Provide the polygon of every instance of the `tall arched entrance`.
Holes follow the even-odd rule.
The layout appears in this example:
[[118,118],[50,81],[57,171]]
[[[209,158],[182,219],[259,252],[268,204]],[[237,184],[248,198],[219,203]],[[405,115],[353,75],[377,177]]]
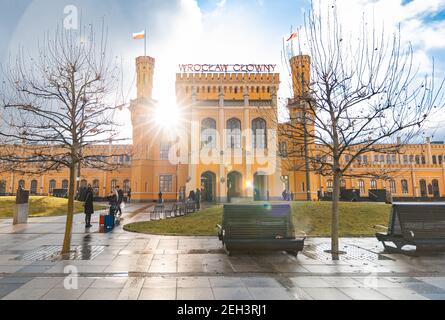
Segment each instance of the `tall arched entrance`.
[[432,180],[432,190],[433,196],[437,198],[440,197],[439,181],[437,179],[433,179],[435,180]]
[[253,182],[254,188],[254,200],[257,201],[268,201],[268,176],[261,172],[258,172],[254,174],[254,184]]
[[231,198],[235,198],[243,196],[242,195],[242,174],[236,171],[235,171],[228,173],[227,180],[227,189],[228,187],[227,193],[229,202]]
[[212,202],[216,200],[216,175],[212,172],[208,171],[201,174],[201,186],[202,192],[201,197],[202,201],[207,202]]

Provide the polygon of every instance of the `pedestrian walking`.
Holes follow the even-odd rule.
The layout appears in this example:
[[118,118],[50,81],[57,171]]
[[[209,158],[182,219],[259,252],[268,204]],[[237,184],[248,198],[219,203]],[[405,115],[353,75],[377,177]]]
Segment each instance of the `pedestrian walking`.
[[91,186],[89,184],[86,192],[84,205],[85,221],[85,227],[89,229],[92,225],[91,224],[91,215],[94,214],[93,198],[94,198],[93,190]]
[[201,190],[198,188],[197,187],[195,194],[196,202],[196,206],[197,210],[200,210],[201,196]]
[[129,188],[127,194],[127,202],[130,203],[131,201],[131,188]]
[[118,186],[116,187],[117,193],[117,202],[118,206],[119,216],[122,216],[122,209],[121,207],[123,202],[124,194],[122,190],[121,191],[120,186]]

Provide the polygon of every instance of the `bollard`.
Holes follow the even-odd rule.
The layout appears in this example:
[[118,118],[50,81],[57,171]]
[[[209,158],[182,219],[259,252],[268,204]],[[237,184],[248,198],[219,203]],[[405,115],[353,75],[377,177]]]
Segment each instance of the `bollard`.
[[16,202],[13,220],[13,225],[22,224],[26,224],[28,219],[29,205],[28,201],[29,199],[29,191],[24,190],[21,186],[20,186],[17,191],[16,198]]

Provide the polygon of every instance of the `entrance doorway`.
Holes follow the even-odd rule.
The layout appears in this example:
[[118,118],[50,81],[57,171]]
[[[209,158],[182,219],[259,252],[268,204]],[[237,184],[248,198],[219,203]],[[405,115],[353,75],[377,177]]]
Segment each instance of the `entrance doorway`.
[[227,195],[230,202],[231,197],[232,198],[241,197],[242,193],[242,186],[241,188],[242,182],[242,177],[241,173],[235,171],[230,173],[229,173],[227,177],[227,186],[228,190]]
[[267,175],[266,175],[262,173],[255,173],[254,178],[254,200],[257,201],[268,201],[268,189],[267,187],[268,183]]
[[440,196],[440,194],[439,183],[437,179],[433,179],[435,180],[432,180],[432,187],[433,195],[435,198],[439,198]]
[[216,176],[213,172],[207,171],[208,172],[204,172],[201,176],[201,187],[202,191],[201,198],[202,196],[202,201],[207,202],[211,202],[215,201],[216,183]]

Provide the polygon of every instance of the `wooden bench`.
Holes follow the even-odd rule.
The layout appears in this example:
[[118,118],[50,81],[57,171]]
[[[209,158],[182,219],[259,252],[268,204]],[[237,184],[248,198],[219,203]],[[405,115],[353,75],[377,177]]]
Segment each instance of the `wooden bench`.
[[[385,226],[374,226],[384,228],[388,231],[385,233],[376,233],[377,239],[382,242],[386,250],[391,251],[403,252],[403,247],[409,245],[416,246],[416,251],[443,251],[445,248],[445,203],[399,203],[393,204],[388,228]],[[395,244],[395,246],[389,246],[387,242]]]
[[295,255],[303,249],[306,236],[300,238],[296,238],[292,220],[290,204],[225,204],[223,212],[222,225],[217,225],[218,229],[218,237],[222,242],[226,251],[229,255],[234,251],[286,251]]

